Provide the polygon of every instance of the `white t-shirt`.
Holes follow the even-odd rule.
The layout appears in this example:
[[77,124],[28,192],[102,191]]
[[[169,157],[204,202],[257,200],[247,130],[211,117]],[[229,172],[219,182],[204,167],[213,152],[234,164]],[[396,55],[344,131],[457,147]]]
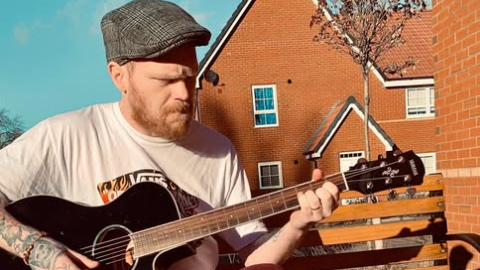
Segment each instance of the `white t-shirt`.
[[[0,191],[11,201],[35,195],[49,195],[92,206],[102,205],[111,201],[136,182],[147,181],[155,181],[167,187],[172,183],[183,192],[176,198],[183,215],[188,215],[244,201],[250,199],[249,186],[245,172],[238,159],[235,149],[227,138],[195,121],[191,122],[190,130],[184,138],[176,142],[170,142],[160,138],[149,137],[139,133],[130,126],[121,114],[118,102],[91,106],[81,110],[60,115],[47,119],[26,132],[12,144],[0,151]],[[197,248],[197,254],[175,263],[170,269],[215,269],[218,258],[218,250],[215,242],[211,237],[207,237],[202,245]],[[253,241],[266,230],[262,222],[252,222],[220,234],[231,246],[237,250]]]

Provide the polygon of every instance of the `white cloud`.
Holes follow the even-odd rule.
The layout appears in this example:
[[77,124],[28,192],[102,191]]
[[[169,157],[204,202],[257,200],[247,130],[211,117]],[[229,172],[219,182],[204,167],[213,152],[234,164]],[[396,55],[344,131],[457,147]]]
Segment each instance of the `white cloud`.
[[197,22],[203,26],[207,25],[208,21],[212,16],[212,14],[210,13],[195,13],[191,14],[195,19]]
[[52,24],[48,24],[44,23],[40,20],[38,20],[32,23],[26,23],[24,22],[19,24],[15,26],[13,30],[13,34],[15,41],[21,45],[26,45],[29,41],[32,35],[33,34],[38,30],[46,29],[50,29],[54,27],[54,25]]
[[204,26],[206,25],[208,21],[213,15],[213,13],[201,12],[196,12],[194,8],[195,4],[199,4],[202,2],[198,1],[186,0],[188,1],[181,1],[181,2],[177,4],[181,7],[190,14],[191,14],[198,23]]
[[82,28],[83,24],[84,26],[86,10],[84,9],[88,7],[88,1],[86,0],[75,0],[77,1],[72,1],[66,2],[65,6],[62,7],[57,13],[57,14],[61,19],[65,19],[73,26],[73,30],[77,31]]
[[130,1],[128,0],[107,0],[103,3],[99,4],[98,3],[92,16],[92,22],[89,31],[92,34],[100,34],[100,26],[101,20],[104,14],[125,4]]
[[50,29],[54,28],[54,25],[51,23],[45,23],[40,20],[38,20],[33,23],[33,25],[32,30],[43,29]]
[[21,45],[26,45],[30,37],[30,31],[27,26],[23,23],[22,23],[14,27],[13,33],[15,40]]

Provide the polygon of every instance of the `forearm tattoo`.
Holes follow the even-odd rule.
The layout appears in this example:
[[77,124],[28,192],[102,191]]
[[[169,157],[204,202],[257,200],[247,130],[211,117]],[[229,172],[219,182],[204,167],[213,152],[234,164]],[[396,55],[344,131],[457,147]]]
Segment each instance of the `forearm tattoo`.
[[32,228],[24,226],[8,215],[4,210],[0,210],[0,236],[13,251],[15,254],[20,255],[31,242],[34,241],[34,237],[38,236],[38,232]]
[[271,238],[272,242],[276,242],[278,239],[282,231],[282,229],[280,229],[267,234],[266,234],[256,240],[254,244],[254,248],[256,249],[262,245],[267,242],[268,242]]
[[35,246],[30,255],[29,262],[31,266],[35,266],[44,269],[66,270],[70,268],[70,265],[64,264],[66,265],[57,265],[57,260],[63,256],[66,256],[64,252],[64,246],[61,245],[47,238],[40,238],[35,244]]
[[272,237],[272,241],[275,242],[277,241],[282,231],[282,229],[278,230]]

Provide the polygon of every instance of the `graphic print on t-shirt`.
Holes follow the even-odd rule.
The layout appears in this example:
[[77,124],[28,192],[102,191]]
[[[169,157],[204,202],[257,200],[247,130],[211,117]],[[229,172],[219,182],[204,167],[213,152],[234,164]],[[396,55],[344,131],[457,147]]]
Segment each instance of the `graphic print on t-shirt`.
[[168,189],[174,197],[184,217],[190,216],[194,213],[194,209],[199,206],[199,200],[181,189],[172,181],[165,176],[162,172],[154,170],[139,170],[116,178],[110,181],[97,184],[97,189],[102,200],[106,204],[114,200],[129,188],[135,184],[148,181],[157,183]]

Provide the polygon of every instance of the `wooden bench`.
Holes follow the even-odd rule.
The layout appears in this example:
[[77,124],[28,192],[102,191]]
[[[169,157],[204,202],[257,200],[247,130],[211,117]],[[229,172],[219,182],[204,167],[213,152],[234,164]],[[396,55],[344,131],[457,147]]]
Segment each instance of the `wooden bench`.
[[[365,202],[370,200],[363,195],[354,191],[341,194],[342,204],[331,217],[327,218],[312,229],[292,258],[283,265],[285,269],[305,270],[330,269],[419,269],[430,270],[453,269],[466,269],[469,260],[474,254],[480,252],[480,236],[473,234],[447,234],[447,225],[445,217],[445,198],[443,193],[444,187],[442,175],[430,175],[425,177],[422,185],[416,187],[416,192],[414,196],[405,195],[406,188],[398,188],[396,198],[390,199],[387,191],[376,194],[377,203]],[[243,267],[238,254],[233,253],[223,242],[219,245],[221,253],[219,269],[239,269]],[[275,218],[263,220],[269,228],[278,228],[288,220],[289,213]],[[449,241],[462,241],[470,244],[457,246],[448,253],[448,245]]]

